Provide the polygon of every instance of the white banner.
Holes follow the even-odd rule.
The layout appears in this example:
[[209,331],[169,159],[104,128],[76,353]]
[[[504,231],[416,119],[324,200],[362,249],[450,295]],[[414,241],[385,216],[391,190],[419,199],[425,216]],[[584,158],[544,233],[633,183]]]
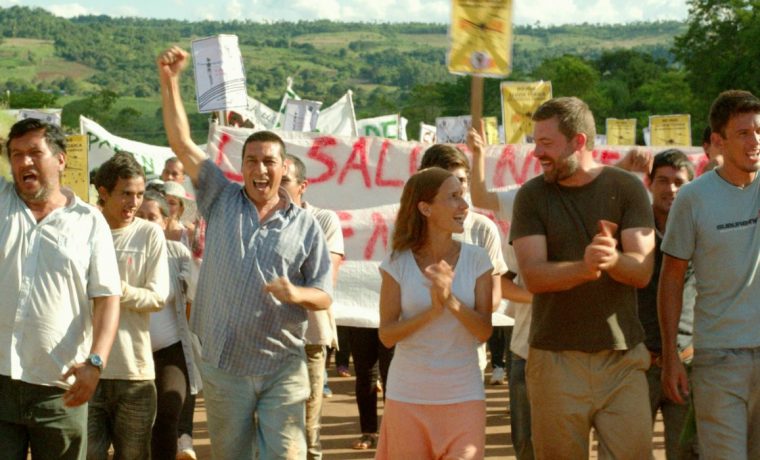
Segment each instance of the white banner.
[[358,134],[353,102],[352,97],[352,91],[349,91],[331,106],[321,110],[317,122],[317,131],[327,134],[356,137]]
[[[369,136],[390,139],[400,139],[402,120],[398,114],[375,117],[366,119],[361,119],[357,121],[358,132],[360,136]],[[406,125],[404,124],[403,136],[405,137],[405,129]]]

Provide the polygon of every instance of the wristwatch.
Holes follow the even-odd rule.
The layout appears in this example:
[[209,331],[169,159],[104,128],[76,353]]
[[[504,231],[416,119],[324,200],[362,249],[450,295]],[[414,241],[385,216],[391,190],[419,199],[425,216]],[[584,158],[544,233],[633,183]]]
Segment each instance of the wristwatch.
[[102,372],[104,368],[104,364],[102,359],[99,355],[95,353],[91,353],[86,359],[85,361],[86,363],[95,367],[101,372]]

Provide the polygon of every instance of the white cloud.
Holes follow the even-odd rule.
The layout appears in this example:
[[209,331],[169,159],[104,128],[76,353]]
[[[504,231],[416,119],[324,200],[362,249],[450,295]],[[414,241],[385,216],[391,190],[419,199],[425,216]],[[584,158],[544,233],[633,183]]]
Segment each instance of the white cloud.
[[46,9],[55,15],[60,17],[69,18],[78,16],[82,15],[97,14],[97,13],[93,11],[78,3],[71,3],[67,4],[62,4],[52,5],[46,6]]

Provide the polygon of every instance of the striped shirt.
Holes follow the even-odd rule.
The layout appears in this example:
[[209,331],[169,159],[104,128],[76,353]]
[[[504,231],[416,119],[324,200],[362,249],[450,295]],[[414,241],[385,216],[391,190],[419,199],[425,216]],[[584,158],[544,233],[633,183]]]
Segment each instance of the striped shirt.
[[265,291],[265,285],[280,276],[286,276],[294,285],[317,288],[331,294],[330,258],[320,226],[310,213],[294,205],[284,190],[280,189],[280,196],[288,201],[286,208],[275,211],[265,222],[260,222],[256,208],[246,195],[242,186],[228,181],[214,163],[206,160],[201,167],[197,190],[199,210],[207,221],[206,247],[191,319],[191,327],[201,340],[205,362],[238,376],[263,376],[273,374],[286,362],[289,355],[303,356],[304,336],[307,314],[301,305],[283,303]]

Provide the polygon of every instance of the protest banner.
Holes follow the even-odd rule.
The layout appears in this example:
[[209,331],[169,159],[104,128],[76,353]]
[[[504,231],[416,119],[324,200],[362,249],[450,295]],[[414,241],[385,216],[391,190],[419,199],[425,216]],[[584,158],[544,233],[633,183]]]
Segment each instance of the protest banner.
[[246,79],[243,67],[243,59],[238,44],[238,37],[234,35],[223,35],[194,40],[191,45],[192,51],[198,111],[202,113],[232,109],[246,109],[248,104],[246,88]]
[[527,138],[532,138],[533,126],[532,115],[541,104],[552,98],[552,87],[550,81],[539,81],[535,82],[502,82],[500,86],[502,103],[502,118],[506,144],[517,144],[525,142]]
[[358,135],[357,122],[355,116],[353,101],[353,94],[350,89],[342,97],[331,106],[321,110],[317,122],[317,131],[327,134],[356,137]]
[[383,116],[357,120],[357,128],[360,136],[370,136],[391,139],[400,139],[400,133],[401,117],[397,114]]
[[282,124],[282,120],[284,116],[287,107],[288,101],[293,100],[300,100],[301,98],[296,94],[292,88],[293,82],[293,77],[287,77],[286,82],[286,88],[285,92],[281,101],[280,107],[277,113],[277,117],[275,123],[271,126],[274,128],[280,128]]
[[66,162],[66,166],[62,174],[61,183],[72,190],[79,198],[86,202],[90,202],[90,193],[88,159],[87,136],[82,134],[67,136]]
[[[301,158],[306,166],[309,185],[307,200],[314,205],[336,211],[341,221],[345,244],[345,260],[341,265],[333,306],[336,321],[341,325],[363,327],[377,323],[380,279],[377,270],[389,244],[398,203],[404,183],[417,169],[426,145],[419,142],[408,142],[371,136],[353,137],[334,136],[317,133],[276,131],[283,138],[288,152]],[[488,145],[485,153],[487,186],[495,190],[518,186],[541,172],[540,162],[532,155],[534,146],[529,144],[514,145]],[[239,182],[243,180],[240,171],[243,142],[254,130],[214,125],[210,127],[209,142],[205,148],[209,157],[230,180]],[[91,141],[90,152],[100,152],[112,146],[143,152],[139,157],[143,164],[162,164],[171,151],[167,148],[137,143],[110,135],[92,122],[82,122]],[[621,159],[630,147],[618,146],[594,150],[595,159],[605,164],[613,164]],[[684,147],[701,172],[707,161],[700,148]],[[495,220],[505,243],[509,230],[508,223]],[[96,166],[107,158],[90,157],[90,169]],[[458,145],[468,154],[464,145]],[[144,146],[141,150],[136,144]]]
[[447,60],[449,71],[453,73],[483,76],[504,77],[510,74],[512,57],[512,4],[512,0],[490,1],[453,0],[451,22],[449,30],[450,44]]
[[691,145],[691,135],[690,114],[679,114],[677,115],[655,115],[649,117],[649,129],[651,138],[650,141],[652,146],[672,146]]
[[441,117],[436,118],[436,138],[438,143],[451,143],[458,144],[466,142],[467,133],[471,126],[472,118],[469,114],[463,116]]
[[606,139],[608,145],[636,145],[636,119],[627,119],[607,118],[605,122],[606,124]]
[[437,142],[436,133],[436,126],[427,124],[423,122],[420,122],[420,128],[419,141],[424,144],[433,144]]
[[282,129],[288,131],[315,131],[317,128],[317,122],[319,115],[319,109],[323,103],[317,101],[303,100],[288,100],[282,122]]

